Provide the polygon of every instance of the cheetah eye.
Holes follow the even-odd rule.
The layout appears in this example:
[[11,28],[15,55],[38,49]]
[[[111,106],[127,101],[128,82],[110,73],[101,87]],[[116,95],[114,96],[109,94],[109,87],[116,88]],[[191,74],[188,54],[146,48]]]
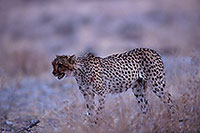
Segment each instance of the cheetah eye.
[[57,68],[59,72],[63,67],[63,65],[62,64],[58,64],[58,67]]
[[62,64],[58,64],[58,68],[62,68],[64,66]]

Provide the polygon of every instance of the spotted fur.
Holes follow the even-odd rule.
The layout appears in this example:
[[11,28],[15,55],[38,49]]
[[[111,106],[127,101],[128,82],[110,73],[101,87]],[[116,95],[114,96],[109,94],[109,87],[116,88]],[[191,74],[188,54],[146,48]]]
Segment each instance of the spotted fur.
[[[159,54],[155,51],[150,49],[144,48],[138,48],[130,51],[118,54],[114,54],[104,58],[94,56],[93,54],[88,54],[84,57],[68,56],[57,56],[55,60],[52,62],[53,68],[53,74],[59,79],[63,78],[66,73],[67,76],[71,75],[74,76],[79,86],[80,91],[83,95],[86,102],[86,107],[88,111],[88,115],[94,118],[93,122],[97,123],[99,117],[98,116],[102,111],[104,107],[105,101],[105,97],[110,93],[121,93],[127,91],[128,89],[132,89],[132,91],[135,96],[142,113],[146,114],[149,105],[146,96],[147,85],[149,84],[152,91],[159,97],[161,101],[167,105],[169,110],[173,113],[171,109],[173,106],[173,102],[171,96],[168,92],[164,91],[166,83],[165,79],[164,66],[161,58]],[[97,107],[94,101],[95,94],[99,97],[99,104]]]

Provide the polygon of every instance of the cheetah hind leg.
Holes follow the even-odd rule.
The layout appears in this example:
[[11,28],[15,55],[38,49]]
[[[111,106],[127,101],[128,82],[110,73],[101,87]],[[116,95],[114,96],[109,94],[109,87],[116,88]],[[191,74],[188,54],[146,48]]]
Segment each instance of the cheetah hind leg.
[[157,83],[157,81],[152,81],[153,91],[154,92],[156,96],[158,96],[163,103],[168,106],[168,111],[171,115],[175,115],[173,114],[177,113],[178,109],[178,107],[174,102],[171,97],[171,94],[169,92],[165,91],[164,92],[165,83],[161,84]]
[[143,80],[145,79],[140,78],[138,79],[137,79],[134,86],[133,85],[132,92],[133,92],[135,96],[139,106],[143,114],[146,114],[149,108],[149,105],[147,100],[146,97],[147,81]]
[[153,91],[161,100],[162,102],[168,106],[168,112],[171,114],[176,114],[174,113],[178,110],[178,106],[174,104],[174,102],[171,97],[171,94],[168,92],[159,92]]

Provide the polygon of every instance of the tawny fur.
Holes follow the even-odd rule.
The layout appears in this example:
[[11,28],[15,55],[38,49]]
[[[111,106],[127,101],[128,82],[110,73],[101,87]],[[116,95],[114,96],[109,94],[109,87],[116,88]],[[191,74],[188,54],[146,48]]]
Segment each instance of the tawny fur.
[[[166,85],[164,67],[161,57],[156,51],[150,49],[144,48],[138,48],[130,51],[118,54],[114,54],[105,58],[97,57],[92,54],[88,54],[83,57],[76,57],[75,55],[69,56],[57,56],[55,60],[52,62],[53,68],[53,75],[61,79],[65,76],[74,76],[79,86],[80,91],[83,95],[86,102],[86,106],[87,110],[92,122],[97,123],[99,116],[103,110],[106,96],[110,93],[119,93],[127,91],[128,89],[132,89],[132,91],[135,96],[142,113],[146,114],[148,110],[148,101],[146,97],[146,91],[147,87],[151,89],[155,94],[155,95],[159,97],[161,101],[167,105],[170,112],[173,106],[173,102],[169,93],[165,91],[165,83]],[[99,103],[98,108],[94,101],[95,94],[99,97]],[[147,86],[147,83],[150,84],[150,87]]]

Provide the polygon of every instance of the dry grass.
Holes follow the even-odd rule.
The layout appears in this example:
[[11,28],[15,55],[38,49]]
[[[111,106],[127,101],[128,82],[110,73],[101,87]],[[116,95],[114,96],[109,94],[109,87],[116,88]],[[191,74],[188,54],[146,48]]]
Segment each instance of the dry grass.
[[[181,2],[172,0],[166,2],[158,0],[132,1],[116,2],[112,1],[92,2],[88,1],[84,2],[75,2],[62,0],[56,1],[46,1],[44,2],[32,0],[27,1],[21,0],[11,2],[11,1],[2,0],[0,6],[1,11],[0,14],[1,21],[0,22],[0,131],[13,132],[21,131],[26,132],[39,132],[94,133],[103,133],[160,132],[200,132],[200,80],[199,27],[199,12],[198,1],[194,0],[189,1],[185,0]],[[171,120],[166,108],[159,100],[149,89],[148,93],[148,97],[151,109],[147,115],[142,115],[136,103],[136,101],[131,91],[118,95],[111,95],[107,98],[105,111],[102,115],[102,120],[99,126],[91,127],[87,121],[84,121],[84,113],[86,110],[84,106],[84,100],[78,89],[74,79],[66,79],[58,82],[51,74],[51,62],[56,54],[79,54],[88,49],[93,51],[98,55],[104,56],[113,53],[132,49],[136,47],[148,47],[159,51],[163,57],[166,68],[167,84],[167,89],[173,96],[175,102],[179,108],[178,113],[174,115]],[[41,122],[34,125],[37,120]]]
[[[42,50],[35,50],[30,46],[23,44],[22,44],[17,47],[18,48],[12,47],[10,47],[6,45],[1,45],[0,54],[0,66],[8,76],[13,76],[18,77],[18,75],[29,75],[36,76],[42,73],[47,71],[49,68],[50,67],[47,56],[48,54]],[[36,51],[38,52],[35,52]]]
[[[84,106],[84,101],[82,96],[77,88],[76,83],[73,79],[68,79],[58,82],[53,77],[46,80],[41,77],[38,79],[23,75],[18,75],[14,81],[6,76],[8,78],[1,78],[0,100],[1,114],[6,117],[1,117],[1,130],[14,132],[26,129],[27,125],[38,120],[41,122],[28,130],[35,132],[64,132],[71,133],[75,132],[80,133],[96,132],[98,133],[107,132],[111,133],[134,132],[200,132],[200,119],[199,121],[200,114],[200,79],[199,56],[194,56],[188,59],[189,58],[168,58],[171,60],[165,60],[167,75],[167,88],[172,94],[175,101],[179,108],[178,112],[171,118],[166,108],[159,100],[149,89],[148,93],[148,97],[151,108],[149,113],[146,115],[142,115],[136,103],[136,101],[131,91],[117,95],[111,95],[107,98],[105,111],[102,115],[102,120],[100,125],[98,126],[91,127],[87,121],[84,121],[84,113],[86,110]],[[49,72],[48,76],[52,77]]]

